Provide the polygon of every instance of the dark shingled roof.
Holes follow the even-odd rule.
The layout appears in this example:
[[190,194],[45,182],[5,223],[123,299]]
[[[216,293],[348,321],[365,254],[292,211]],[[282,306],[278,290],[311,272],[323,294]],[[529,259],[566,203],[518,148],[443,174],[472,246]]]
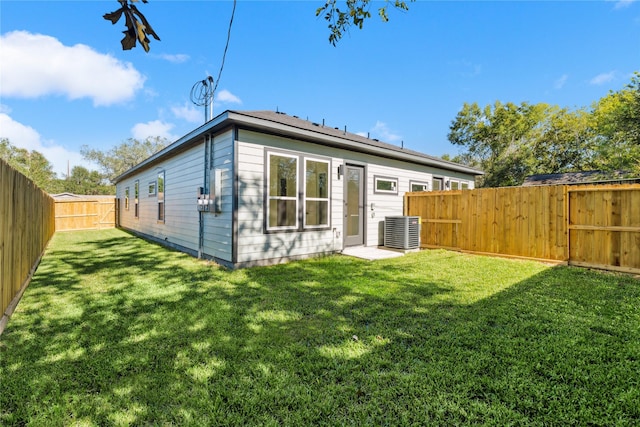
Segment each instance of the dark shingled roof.
[[570,185],[596,183],[613,183],[622,181],[627,182],[640,182],[640,177],[633,177],[629,172],[623,171],[583,171],[576,172],[549,174],[543,174],[533,175],[526,177],[522,185],[525,186],[550,185]]
[[482,171],[469,166],[445,160],[416,151],[407,149],[346,131],[346,127],[342,129],[288,115],[284,113],[264,110],[258,111],[238,111],[228,110],[204,124],[116,178],[116,182],[140,169],[148,167],[164,158],[201,140],[201,136],[207,133],[221,130],[228,126],[235,125],[243,129],[253,130],[340,148],[347,150],[358,151],[386,157],[474,175],[483,175]]
[[344,128],[333,127],[322,123],[303,119],[294,115],[292,116],[285,113],[266,110],[258,110],[256,111],[229,111],[237,114],[269,121],[279,124],[293,127],[337,138],[340,138],[354,142],[363,146],[369,146],[412,155],[417,157],[434,161],[441,163],[446,169],[446,165],[457,167],[463,166],[469,172],[479,175],[484,174],[480,170],[461,164],[444,160],[438,157],[432,156],[416,151],[408,149],[357,134],[349,132]]

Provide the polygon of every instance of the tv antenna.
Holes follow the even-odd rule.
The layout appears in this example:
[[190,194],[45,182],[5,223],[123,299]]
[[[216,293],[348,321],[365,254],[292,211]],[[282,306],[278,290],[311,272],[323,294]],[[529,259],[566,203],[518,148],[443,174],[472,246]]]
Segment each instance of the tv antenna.
[[213,118],[213,110],[214,82],[213,77],[209,76],[206,79],[196,82],[192,87],[190,95],[191,101],[196,105],[205,107],[205,123]]

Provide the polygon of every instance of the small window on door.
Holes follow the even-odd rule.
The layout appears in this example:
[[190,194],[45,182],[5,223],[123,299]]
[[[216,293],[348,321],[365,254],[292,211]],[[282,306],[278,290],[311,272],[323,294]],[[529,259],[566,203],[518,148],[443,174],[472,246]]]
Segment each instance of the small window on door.
[[441,191],[444,189],[444,185],[443,178],[438,178],[434,177],[432,180],[432,190],[435,191]]

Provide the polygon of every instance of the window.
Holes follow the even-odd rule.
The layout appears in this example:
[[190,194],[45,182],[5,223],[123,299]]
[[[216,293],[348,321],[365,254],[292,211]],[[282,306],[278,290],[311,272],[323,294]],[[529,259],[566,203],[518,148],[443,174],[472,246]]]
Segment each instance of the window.
[[461,188],[462,190],[466,190],[469,189],[469,183],[467,182],[462,182],[461,184]]
[[390,178],[386,177],[374,176],[374,193],[398,194],[398,178]]
[[129,211],[129,205],[130,191],[129,187],[126,187],[125,190],[125,200],[124,198],[125,204],[125,210]]
[[329,162],[325,161],[305,159],[305,202],[304,206],[305,212],[304,221],[304,227],[328,227],[329,223],[329,193],[328,189],[329,183]]
[[273,154],[269,153],[268,158],[267,173],[269,178],[268,197],[268,228],[298,228],[298,189],[297,185],[298,165],[298,158],[293,156],[282,154]]
[[155,196],[156,194],[156,183],[154,180],[153,182],[149,182],[148,189],[148,193],[149,197]]
[[460,182],[458,181],[450,180],[451,191],[452,190],[456,190],[460,189]]
[[157,182],[157,208],[158,210],[157,215],[157,219],[160,223],[165,221],[165,197],[164,199],[165,191],[165,172],[163,171],[158,173]]
[[432,181],[433,182],[432,189],[434,191],[441,191],[444,189],[443,182],[443,178],[436,178],[434,177]]
[[410,184],[410,191],[415,192],[424,191],[428,191],[430,185],[426,182],[411,181]]
[[134,216],[135,218],[139,218],[139,182],[137,179],[134,184]]
[[266,224],[267,230],[298,230],[328,228],[330,224],[330,173],[331,169],[329,160],[310,158],[299,155],[280,153],[267,153],[267,168],[266,177],[267,181]]

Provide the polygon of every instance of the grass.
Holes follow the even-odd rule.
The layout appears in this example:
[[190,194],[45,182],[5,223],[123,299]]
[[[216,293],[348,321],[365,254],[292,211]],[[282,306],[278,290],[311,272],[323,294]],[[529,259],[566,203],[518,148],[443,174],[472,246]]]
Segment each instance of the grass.
[[443,251],[426,251],[390,260],[371,262],[337,256],[232,272],[135,238],[118,230],[56,234],[33,280],[0,339],[0,425],[10,425],[604,425],[638,425],[640,415],[640,281],[633,277],[537,263],[466,255]]

